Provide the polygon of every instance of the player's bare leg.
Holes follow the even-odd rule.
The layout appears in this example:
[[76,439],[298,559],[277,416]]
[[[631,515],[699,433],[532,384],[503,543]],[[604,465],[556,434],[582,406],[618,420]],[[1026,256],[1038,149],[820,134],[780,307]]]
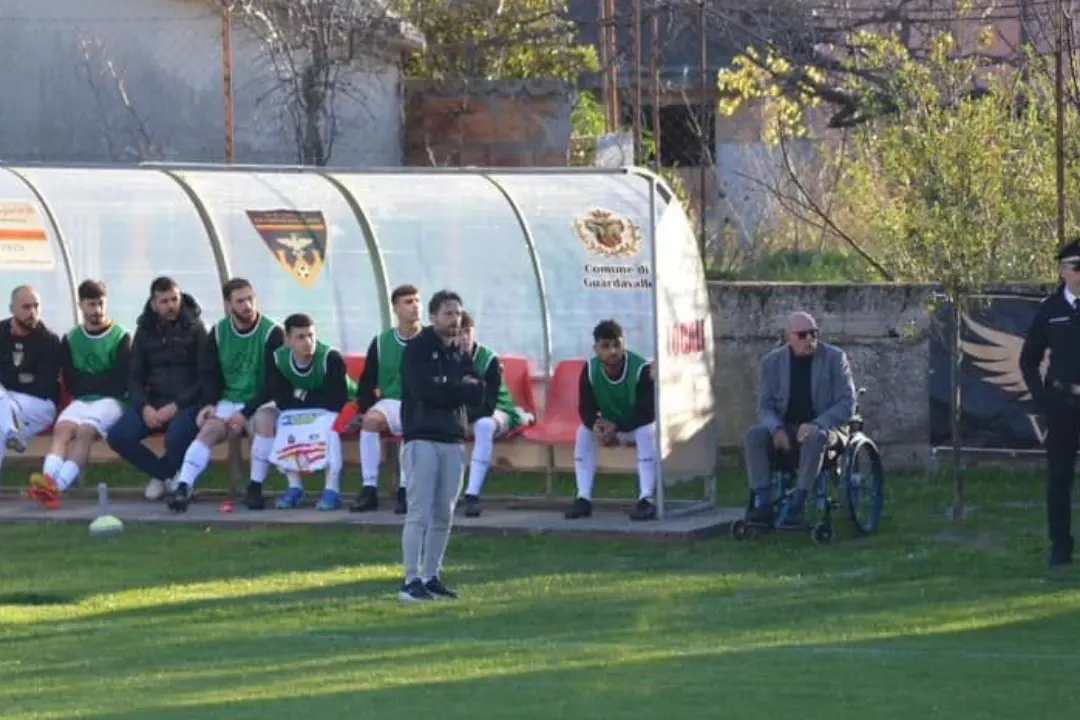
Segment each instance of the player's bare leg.
[[197,479],[210,464],[212,457],[212,448],[229,438],[229,430],[225,420],[211,415],[204,420],[195,439],[186,450],[178,476],[176,488],[168,504],[170,510],[180,513],[185,512],[190,502]]

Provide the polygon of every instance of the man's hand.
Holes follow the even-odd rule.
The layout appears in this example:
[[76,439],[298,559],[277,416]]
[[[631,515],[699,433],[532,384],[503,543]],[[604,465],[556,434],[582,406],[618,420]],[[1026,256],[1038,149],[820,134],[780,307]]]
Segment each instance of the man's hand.
[[599,445],[608,447],[617,443],[616,428],[614,424],[599,417],[594,424],[593,431]]
[[157,410],[157,419],[162,426],[167,425],[176,415],[179,409],[174,401]]
[[791,448],[791,442],[788,434],[784,428],[779,428],[773,435],[773,444],[775,449],[781,452],[788,452]]
[[211,405],[207,405],[200,409],[196,417],[195,421],[198,428],[202,428],[206,421],[212,417],[215,409],[215,407]]
[[152,430],[160,428],[161,425],[157,418],[157,411],[149,405],[145,405],[141,414],[143,421],[147,428]]
[[231,431],[237,433],[242,432],[246,424],[246,419],[242,412],[236,412],[227,421],[227,425]]
[[804,423],[799,426],[797,432],[797,442],[800,444],[805,443],[816,431],[816,426],[811,423]]

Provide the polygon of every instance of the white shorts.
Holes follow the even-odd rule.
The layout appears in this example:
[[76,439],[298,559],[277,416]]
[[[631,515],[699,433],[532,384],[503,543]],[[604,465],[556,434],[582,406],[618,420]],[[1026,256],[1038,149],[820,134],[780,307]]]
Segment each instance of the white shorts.
[[368,410],[377,412],[385,417],[391,433],[395,435],[402,435],[401,410],[401,401],[394,399],[380,399]]
[[56,407],[52,401],[17,392],[7,391],[0,386],[0,407],[8,406],[1,411],[0,424],[0,437],[6,431],[15,430],[14,421],[17,416],[20,427],[20,435],[25,443],[40,434],[52,425],[56,417]]
[[[223,420],[227,420],[235,414],[241,412],[246,404],[225,400],[219,400],[215,407],[214,417]],[[250,436],[254,435],[253,425],[254,415],[245,421],[245,432]],[[273,403],[267,403],[257,410],[262,410],[265,408],[274,408]]]
[[[495,438],[499,438],[507,433],[510,427],[510,418],[508,414],[500,409],[495,409],[490,417],[495,423],[496,428],[495,433]],[[475,422],[469,427],[470,435],[475,435]]]
[[62,411],[57,419],[56,424],[69,423],[79,426],[85,425],[93,427],[101,437],[106,437],[108,430],[120,419],[125,409],[116,399],[107,397],[89,401],[74,400]]

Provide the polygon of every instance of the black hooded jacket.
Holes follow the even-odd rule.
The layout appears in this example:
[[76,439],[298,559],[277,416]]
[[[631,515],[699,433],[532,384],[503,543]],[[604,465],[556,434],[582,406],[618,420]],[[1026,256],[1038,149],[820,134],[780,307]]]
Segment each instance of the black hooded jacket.
[[157,409],[174,401],[180,409],[193,406],[200,400],[199,362],[208,333],[201,316],[201,309],[193,296],[182,294],[180,318],[174,323],[166,323],[161,320],[148,301],[138,320],[132,344],[129,375],[129,389],[132,406],[140,413],[146,404]]

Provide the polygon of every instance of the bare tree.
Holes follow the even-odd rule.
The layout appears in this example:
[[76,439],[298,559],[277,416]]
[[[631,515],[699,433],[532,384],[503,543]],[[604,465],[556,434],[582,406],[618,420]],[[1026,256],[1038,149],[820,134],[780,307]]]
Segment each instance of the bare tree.
[[260,100],[280,103],[285,125],[296,145],[298,163],[323,167],[330,162],[336,141],[342,133],[339,111],[340,103],[347,100],[363,107],[366,100],[365,89],[374,75],[373,66],[380,57],[424,47],[422,37],[392,11],[386,0],[221,0],[225,9],[261,41],[265,58],[273,76],[271,86]]
[[[130,161],[141,162],[163,159],[160,145],[154,140],[146,123],[137,109],[127,84],[124,70],[110,54],[102,40],[96,36],[84,35],[78,40],[78,53],[80,69],[86,80],[92,95],[102,131],[102,138],[110,161]],[[115,111],[118,107],[121,111],[118,118]]]

